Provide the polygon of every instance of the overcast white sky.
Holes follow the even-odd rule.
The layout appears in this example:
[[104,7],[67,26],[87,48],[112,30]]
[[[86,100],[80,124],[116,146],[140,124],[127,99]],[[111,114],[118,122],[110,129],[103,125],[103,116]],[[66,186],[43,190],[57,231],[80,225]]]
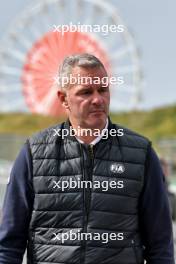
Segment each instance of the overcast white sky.
[[[140,0],[111,0],[107,1],[113,3],[119,11],[126,24],[132,31],[135,37],[136,42],[142,54],[142,65],[146,84],[143,92],[144,96],[144,99],[142,104],[144,108],[152,108],[158,106],[172,103],[176,103],[176,65],[175,61],[176,57],[176,33],[174,25],[176,25],[176,18],[175,14],[176,6],[176,1],[172,0],[165,1],[155,0],[142,1]],[[13,20],[13,18],[17,16],[19,12],[22,12],[25,7],[33,2],[29,0],[4,0],[6,1],[1,0],[0,7],[0,38],[2,37],[4,32]],[[38,2],[35,0],[34,3]]]

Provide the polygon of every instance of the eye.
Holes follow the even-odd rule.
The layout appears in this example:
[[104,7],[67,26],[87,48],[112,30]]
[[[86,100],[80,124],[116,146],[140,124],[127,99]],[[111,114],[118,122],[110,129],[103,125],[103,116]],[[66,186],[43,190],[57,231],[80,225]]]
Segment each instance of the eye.
[[81,93],[84,95],[88,95],[92,93],[90,90],[86,90]]
[[104,92],[103,93],[108,91],[107,87],[101,87],[99,90],[100,93]]

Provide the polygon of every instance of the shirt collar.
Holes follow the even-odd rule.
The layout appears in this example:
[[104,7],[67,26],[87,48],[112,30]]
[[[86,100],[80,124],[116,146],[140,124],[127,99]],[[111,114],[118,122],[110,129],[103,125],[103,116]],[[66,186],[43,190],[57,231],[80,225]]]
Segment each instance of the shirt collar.
[[[88,143],[91,145],[95,145],[96,144],[102,139],[103,135],[103,130],[108,128],[108,124],[109,122],[107,117],[105,128],[104,126],[104,128],[99,136],[95,138],[92,142]],[[80,139],[77,137],[76,136],[77,141],[81,143],[82,144],[86,143]]]

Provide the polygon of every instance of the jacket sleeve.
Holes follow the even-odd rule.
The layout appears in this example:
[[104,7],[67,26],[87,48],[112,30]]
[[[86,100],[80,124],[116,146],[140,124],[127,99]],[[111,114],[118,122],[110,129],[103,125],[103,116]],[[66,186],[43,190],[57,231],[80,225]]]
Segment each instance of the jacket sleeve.
[[150,148],[147,158],[145,179],[144,180],[144,188],[141,196],[139,209],[139,217],[143,243],[145,250],[145,258],[148,264],[174,264],[173,234],[172,227],[172,223],[169,205],[167,194],[165,181],[158,157],[152,148]]
[[30,157],[27,142],[23,147],[18,156],[15,162],[10,175],[10,180],[7,185],[5,197],[3,207],[2,214],[2,218],[0,224],[0,264],[21,264],[26,247],[27,243],[28,235],[28,231],[32,208],[33,203],[32,180],[32,171]]

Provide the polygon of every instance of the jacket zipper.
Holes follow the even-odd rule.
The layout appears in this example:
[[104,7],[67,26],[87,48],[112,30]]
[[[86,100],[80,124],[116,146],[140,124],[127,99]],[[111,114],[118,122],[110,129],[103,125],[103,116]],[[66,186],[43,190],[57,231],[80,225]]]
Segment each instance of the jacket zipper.
[[[83,196],[84,214],[84,220],[83,229],[83,233],[87,233],[87,229],[89,213],[90,205],[91,194],[91,190],[86,191],[85,186],[83,189]],[[89,156],[91,160],[91,181],[92,181],[93,163],[94,156],[93,149],[93,145],[89,145],[88,148]],[[83,240],[82,243],[82,248],[83,250],[81,256],[81,264],[83,264],[85,259],[86,244],[86,240]],[[83,180],[85,181],[87,180],[85,176],[84,165],[84,157],[81,143],[80,142],[80,147],[82,159],[82,164]]]
[[[91,161],[91,165],[90,170],[89,178],[88,181],[89,179],[92,183],[93,166],[94,162],[94,149],[93,151],[94,145],[90,144],[88,147],[89,155]],[[88,189],[87,200],[87,220],[88,220],[90,208],[91,198],[91,191],[92,190]]]
[[139,264],[139,262],[138,258],[135,244],[135,240],[133,238],[131,242],[132,243],[132,247],[135,255],[136,263]]

